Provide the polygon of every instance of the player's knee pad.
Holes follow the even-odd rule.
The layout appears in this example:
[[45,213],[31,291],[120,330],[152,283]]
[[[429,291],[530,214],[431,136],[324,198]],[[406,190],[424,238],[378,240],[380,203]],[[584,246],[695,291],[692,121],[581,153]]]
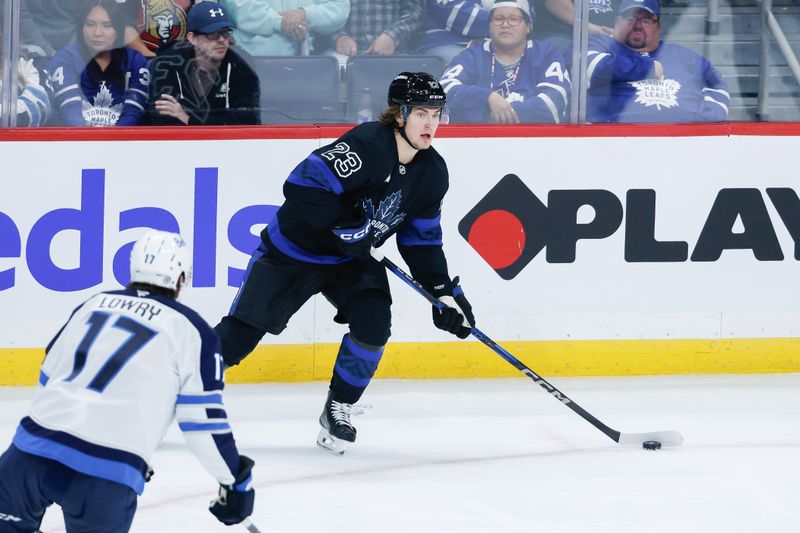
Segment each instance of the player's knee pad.
[[231,366],[239,364],[242,360],[254,350],[258,343],[266,332],[263,330],[247,324],[236,318],[231,316],[225,316],[215,328],[215,330],[220,337],[221,343],[222,356],[224,361],[227,366]]
[[355,295],[346,305],[344,311],[348,321],[350,330],[350,336],[359,343],[376,347],[382,347],[387,343],[391,333],[391,303],[388,295],[382,291],[372,290]]

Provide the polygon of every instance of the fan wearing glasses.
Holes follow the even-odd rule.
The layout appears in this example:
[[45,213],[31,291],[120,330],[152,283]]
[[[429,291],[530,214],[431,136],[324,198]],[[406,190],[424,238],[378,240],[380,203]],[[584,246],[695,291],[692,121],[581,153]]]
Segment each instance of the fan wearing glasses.
[[236,125],[259,124],[260,89],[258,76],[241,56],[231,48],[231,37],[232,25],[223,7],[215,2],[202,2],[194,5],[187,14],[187,30],[186,41],[181,45],[168,49],[151,62],[150,104],[148,111],[149,123],[157,125]]
[[489,39],[472,44],[453,59],[440,82],[447,94],[451,121],[465,123],[560,123],[565,120],[570,90],[570,80],[561,52],[549,42],[529,39],[535,15],[527,0],[495,0],[492,4],[489,21]]
[[727,120],[730,101],[728,87],[719,73],[706,58],[685,47],[663,42],[661,38],[660,0],[621,0],[612,37],[591,36],[589,42],[587,77],[589,81],[587,115],[588,122],[623,122],[627,123],[678,122],[710,122]]

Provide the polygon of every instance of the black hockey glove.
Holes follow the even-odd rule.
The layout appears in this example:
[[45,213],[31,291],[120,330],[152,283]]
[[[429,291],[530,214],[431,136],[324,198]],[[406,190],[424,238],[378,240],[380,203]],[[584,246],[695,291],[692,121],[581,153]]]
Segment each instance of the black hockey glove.
[[467,338],[475,324],[475,320],[472,309],[461,288],[458,284],[460,278],[456,277],[450,282],[443,285],[434,287],[432,294],[448,307],[442,310],[433,305],[433,322],[436,327],[453,334],[462,339]]
[[370,251],[372,244],[372,237],[370,220],[364,213],[360,219],[352,223],[348,222],[334,226],[331,229],[338,239],[340,253],[354,257],[362,261],[367,261],[370,257]]
[[254,461],[248,457],[240,455],[239,471],[233,485],[220,485],[218,498],[210,503],[209,510],[219,521],[226,525],[238,524],[252,514],[254,506],[255,490],[249,487],[252,481],[251,470],[254,465]]

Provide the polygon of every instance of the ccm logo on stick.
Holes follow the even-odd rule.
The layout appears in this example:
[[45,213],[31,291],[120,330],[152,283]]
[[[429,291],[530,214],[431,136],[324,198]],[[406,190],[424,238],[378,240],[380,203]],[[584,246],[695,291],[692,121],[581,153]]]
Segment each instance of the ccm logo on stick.
[[[686,240],[660,241],[655,238],[656,210],[656,191],[651,189],[631,189],[626,192],[624,214],[622,202],[614,193],[602,189],[549,191],[546,206],[515,174],[508,174],[459,222],[459,233],[503,279],[511,280],[545,248],[547,263],[575,263],[578,240],[603,239],[615,234],[625,220],[624,258],[626,262],[716,262],[725,250],[750,249],[757,261],[783,261],[784,256],[762,192],[755,188],[728,188],[720,190],[710,208],[691,254]],[[794,242],[794,260],[800,260],[800,200],[796,191],[790,188],[766,188],[766,194]],[[594,219],[586,223],[578,223],[578,209],[588,205],[595,211]]]

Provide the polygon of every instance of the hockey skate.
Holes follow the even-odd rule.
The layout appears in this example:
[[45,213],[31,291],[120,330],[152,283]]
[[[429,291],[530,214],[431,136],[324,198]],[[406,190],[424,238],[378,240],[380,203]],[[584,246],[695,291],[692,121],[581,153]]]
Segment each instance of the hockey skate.
[[332,391],[329,391],[325,405],[319,419],[320,424],[322,428],[319,433],[317,439],[317,445],[331,453],[340,456],[344,454],[349,444],[355,442],[357,430],[351,423],[350,418],[353,408],[351,404],[340,402],[334,399]]

